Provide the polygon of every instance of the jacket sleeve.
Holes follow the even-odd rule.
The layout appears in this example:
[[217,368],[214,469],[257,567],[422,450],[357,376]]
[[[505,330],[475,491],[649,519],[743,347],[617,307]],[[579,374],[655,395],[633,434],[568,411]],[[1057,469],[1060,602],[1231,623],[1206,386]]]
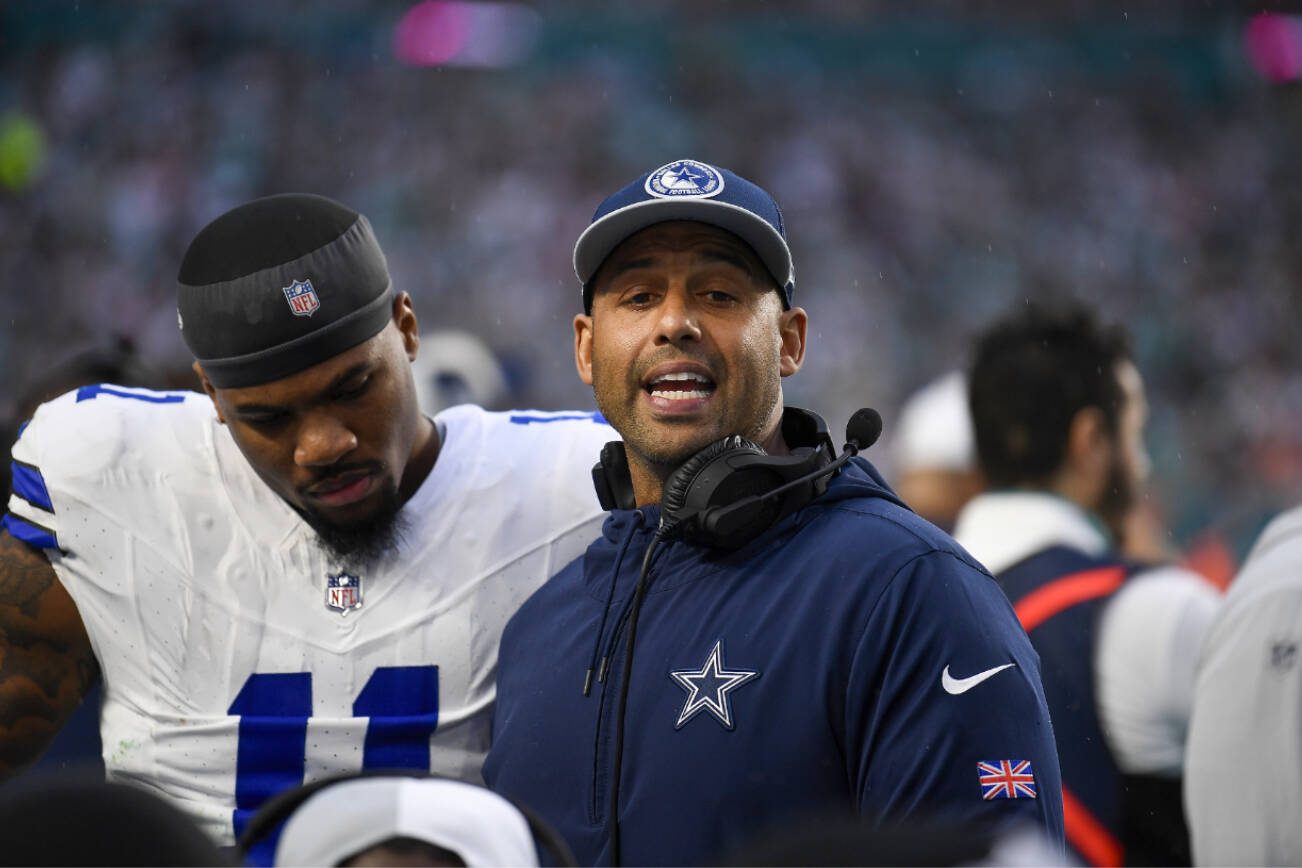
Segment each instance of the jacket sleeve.
[[1061,847],[1063,832],[1060,774],[1051,724],[1040,680],[1039,661],[1005,596],[990,576],[952,552],[934,551],[915,557],[897,570],[871,608],[851,664],[846,703],[846,758],[862,815],[876,823],[929,822],[970,826],[994,832],[1024,826],[1038,826],[1054,846]]

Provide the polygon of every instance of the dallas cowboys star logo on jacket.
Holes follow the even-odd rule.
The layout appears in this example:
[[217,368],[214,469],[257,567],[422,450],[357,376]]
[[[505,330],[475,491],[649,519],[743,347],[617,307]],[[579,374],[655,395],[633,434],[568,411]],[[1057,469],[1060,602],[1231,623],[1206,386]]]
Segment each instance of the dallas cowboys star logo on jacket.
[[758,677],[760,672],[752,670],[728,670],[723,662],[722,639],[716,642],[703,665],[699,669],[675,670],[669,673],[673,680],[687,692],[687,697],[674,729],[680,729],[692,718],[703,710],[709,711],[728,731],[734,729],[730,693],[744,684]]

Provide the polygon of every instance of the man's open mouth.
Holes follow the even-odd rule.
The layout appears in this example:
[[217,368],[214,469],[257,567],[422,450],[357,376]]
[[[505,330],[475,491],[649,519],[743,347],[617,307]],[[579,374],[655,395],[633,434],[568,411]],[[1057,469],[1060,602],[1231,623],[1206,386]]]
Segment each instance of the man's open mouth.
[[652,397],[670,401],[681,400],[693,400],[707,398],[716,388],[715,383],[707,376],[693,372],[675,372],[655,376],[643,387]]

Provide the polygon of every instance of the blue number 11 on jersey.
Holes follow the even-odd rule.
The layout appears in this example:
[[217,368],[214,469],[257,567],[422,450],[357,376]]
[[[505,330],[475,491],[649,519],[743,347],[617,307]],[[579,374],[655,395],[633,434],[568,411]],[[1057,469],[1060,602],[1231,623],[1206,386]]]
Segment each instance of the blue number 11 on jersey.
[[[269,797],[304,782],[307,729],[312,710],[312,673],[251,674],[228,709],[228,714],[240,715],[233,824],[236,837],[240,836],[252,815]],[[430,738],[438,726],[438,666],[378,667],[353,702],[352,715],[369,718],[363,749],[362,769],[430,769]]]

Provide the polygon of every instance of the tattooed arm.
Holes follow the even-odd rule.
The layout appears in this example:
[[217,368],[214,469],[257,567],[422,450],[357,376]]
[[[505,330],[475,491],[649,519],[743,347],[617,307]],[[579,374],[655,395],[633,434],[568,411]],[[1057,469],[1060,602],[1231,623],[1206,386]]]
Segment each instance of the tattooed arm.
[[0,781],[12,776],[36,760],[75,710],[100,673],[86,631],[74,603],[60,582],[45,555],[0,529]]

